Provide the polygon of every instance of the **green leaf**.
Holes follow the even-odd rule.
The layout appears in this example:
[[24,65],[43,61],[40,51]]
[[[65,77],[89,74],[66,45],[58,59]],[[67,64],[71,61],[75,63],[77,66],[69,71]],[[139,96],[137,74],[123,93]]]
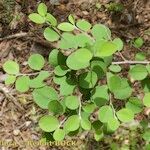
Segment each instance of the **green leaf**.
[[39,123],[39,127],[44,131],[47,132],[51,132],[58,128],[59,124],[59,122],[57,118],[53,116],[47,115],[45,117],[44,115],[41,119],[40,117]]
[[45,16],[47,13],[47,7],[44,3],[40,3],[38,6],[37,10],[38,12],[41,16]]
[[32,88],[39,88],[45,86],[45,84],[46,83],[42,82],[50,76],[50,73],[47,71],[41,71],[37,77],[33,79],[30,80],[30,85],[29,83],[31,89]]
[[142,38],[140,37],[136,39],[135,40],[133,44],[134,47],[137,48],[141,48],[143,46],[144,42]]
[[118,65],[110,65],[109,68],[109,70],[116,73],[121,72],[122,68]]
[[54,115],[63,113],[63,108],[62,104],[58,101],[57,100],[53,100],[49,102],[48,107],[49,111],[53,113],[54,113]]
[[71,33],[65,32],[62,34],[61,42],[60,40],[59,44],[59,48],[66,50],[72,49],[72,48],[76,49],[77,47],[76,36]]
[[84,31],[86,31],[90,30],[91,26],[91,24],[85,20],[78,20],[76,25],[77,25],[78,28]]
[[91,45],[93,44],[93,42],[88,36],[83,33],[79,34],[77,34],[75,40],[77,46],[80,47],[86,47],[88,44]]
[[111,37],[111,32],[108,27],[104,26],[106,25],[99,24],[97,24],[93,26],[92,30],[92,34],[96,40],[104,39],[109,40]]
[[56,26],[57,25],[57,21],[55,17],[49,13],[47,13],[46,17],[46,21],[48,21],[52,26]]
[[130,69],[129,74],[131,77],[132,78],[135,80],[142,80],[146,78],[148,74],[146,67],[143,65],[138,64],[136,65],[132,68]]
[[66,73],[70,70],[65,66],[61,66],[59,65],[55,67],[54,71],[55,75],[60,76],[64,76],[66,74],[68,74]]
[[82,106],[82,108],[85,112],[90,114],[96,109],[96,105],[93,103],[87,103],[87,104]]
[[30,56],[28,60],[28,64],[31,69],[36,70],[40,70],[44,67],[45,61],[43,56],[39,54],[34,54]]
[[140,52],[136,54],[135,59],[135,60],[140,61],[144,61],[146,58],[146,54],[144,52]]
[[19,66],[15,61],[10,60],[6,61],[3,65],[3,68],[6,73],[10,74],[14,74],[15,75],[19,73]]
[[103,106],[99,109],[98,114],[98,118],[101,122],[106,123],[111,119],[113,118],[113,112],[111,107],[106,105],[107,106]]
[[92,71],[94,71],[97,75],[99,79],[102,79],[105,75],[107,70],[107,66],[106,65],[103,61],[98,60],[95,60],[91,61],[91,67]]
[[59,65],[65,65],[66,57],[67,56],[64,56],[58,49],[54,49],[50,52],[49,57],[48,59],[51,66],[52,65],[54,67],[58,66]]
[[79,84],[81,87],[86,89],[93,88],[97,82],[98,78],[96,73],[92,71],[93,72],[86,72],[79,75]]
[[45,39],[51,42],[53,42],[59,40],[60,37],[58,33],[52,29],[48,27],[44,30],[44,35]]
[[15,84],[16,90],[18,90],[20,92],[27,92],[29,90],[29,86],[30,78],[27,76],[21,76],[23,77],[18,77]]
[[143,102],[146,107],[150,107],[150,93],[146,93],[144,97]]
[[108,129],[112,131],[116,131],[118,128],[120,124],[118,120],[115,118],[111,118],[107,123]]
[[108,86],[110,90],[111,92],[112,90],[112,92],[121,88],[121,78],[119,76],[115,75],[114,75],[108,79]]
[[57,100],[58,98],[58,96],[56,90],[51,87],[45,86],[45,87],[37,89],[34,90],[32,94],[33,95],[33,99],[38,106],[44,109],[48,109],[48,105],[51,100]]
[[74,52],[70,55],[68,57],[66,62],[68,67],[73,70],[78,70],[83,69],[89,66],[90,61],[92,58],[92,54],[88,49],[82,48],[80,49],[79,49]]
[[109,98],[108,91],[108,87],[105,85],[101,85],[103,86],[97,86],[93,91],[91,96],[92,102],[93,100],[95,104],[99,107],[100,107],[106,104],[107,101],[108,103]]
[[74,25],[75,24],[75,20],[73,15],[71,13],[68,17],[69,22]]
[[140,113],[142,111],[143,107],[142,101],[136,97],[131,97],[127,103],[126,104],[126,108],[130,109],[134,114]]
[[40,15],[36,13],[33,13],[29,15],[29,19],[35,23],[40,24],[46,23],[45,22],[45,18]]
[[72,110],[74,110],[78,108],[79,106],[79,100],[77,96],[69,96],[65,98],[65,103],[66,107]]
[[128,80],[124,78],[122,78],[121,81],[121,87],[119,89],[113,90],[114,96],[117,100],[118,99],[122,100],[126,99],[130,97],[132,93],[132,89],[129,85]]
[[117,51],[117,47],[114,43],[110,42],[106,42],[102,44],[101,48],[97,50],[97,52],[96,56],[101,57],[107,57],[112,55]]
[[64,82],[66,82],[66,78],[68,77],[64,76],[60,76],[62,77],[58,76],[54,76],[53,79],[54,83],[60,85]]
[[65,137],[65,131],[62,129],[56,129],[53,134],[53,139],[54,137],[55,141],[62,141]]
[[64,126],[65,130],[70,131],[74,131],[78,129],[80,125],[80,120],[78,115],[73,115],[69,117],[64,124]]
[[130,109],[124,108],[120,110],[116,113],[119,120],[123,122],[129,122],[133,120],[134,118],[134,114]]
[[90,130],[91,128],[91,123],[88,119],[82,118],[81,121],[81,127],[85,130]]
[[74,81],[71,79],[67,79],[63,81],[60,85],[60,95],[65,96],[67,96],[73,93],[76,86],[76,82],[75,84]]
[[64,23],[60,23],[57,28],[60,30],[70,32],[68,31],[73,31],[75,28],[75,26],[67,22],[62,22]]
[[113,43],[117,46],[117,50],[120,51],[123,49],[123,41],[119,38],[115,38],[113,41]]
[[7,75],[5,81],[5,85],[8,85],[13,84],[16,80],[16,76],[12,75]]
[[99,133],[101,134],[94,133],[94,138],[97,142],[98,141],[102,140],[104,136],[103,132]]
[[143,135],[142,137],[145,141],[150,142],[150,130],[149,129],[147,130],[146,131]]

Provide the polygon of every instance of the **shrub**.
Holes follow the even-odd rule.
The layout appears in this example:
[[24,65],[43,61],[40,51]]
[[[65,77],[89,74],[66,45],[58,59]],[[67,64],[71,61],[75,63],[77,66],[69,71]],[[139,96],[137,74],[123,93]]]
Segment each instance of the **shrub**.
[[[43,109],[47,110],[47,115],[43,116],[39,121],[39,126],[43,131],[52,133],[54,140],[63,140],[66,135],[74,135],[80,132],[80,133],[86,130],[94,134],[94,138],[98,141],[106,134],[110,134],[117,130],[121,123],[133,121],[135,116],[143,110],[145,106],[150,108],[150,90],[148,81],[149,81],[150,66],[148,61],[130,61],[126,60],[119,62],[113,62],[113,56],[119,54],[123,58],[120,52],[123,48],[123,41],[119,38],[112,39],[109,28],[101,24],[96,24],[93,26],[87,21],[82,19],[76,21],[72,15],[69,15],[68,22],[63,22],[58,25],[56,18],[51,14],[47,12],[46,4],[40,3],[37,9],[38,13],[33,13],[29,15],[30,20],[38,24],[46,24],[46,28],[44,30],[44,35],[45,39],[51,42],[57,42],[57,47],[50,52],[48,60],[51,67],[53,67],[53,71],[47,71],[43,70],[46,61],[44,57],[39,54],[33,54],[29,57],[28,62],[29,67],[36,72],[28,74],[24,74],[20,73],[19,63],[11,60],[6,61],[3,66],[4,71],[8,74],[5,83],[7,85],[15,83],[16,89],[20,92],[26,92],[31,89],[34,102]],[[140,82],[143,88],[142,89],[145,93],[143,100],[133,94],[134,88],[131,87],[133,82],[136,81]],[[129,64],[129,69],[128,76],[126,77],[122,75],[122,64]],[[51,78],[53,79],[52,83],[58,85],[58,89],[48,85],[45,81]]]

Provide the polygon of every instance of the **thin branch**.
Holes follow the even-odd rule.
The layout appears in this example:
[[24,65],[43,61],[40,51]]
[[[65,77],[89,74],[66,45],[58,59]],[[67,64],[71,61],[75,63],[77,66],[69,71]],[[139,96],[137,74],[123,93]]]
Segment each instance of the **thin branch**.
[[112,101],[112,97],[110,93],[109,96],[109,103],[113,111],[113,114],[115,118],[117,118],[115,109],[114,108]]
[[78,99],[79,101],[79,110],[78,114],[80,119],[81,119],[81,110],[82,106],[81,99],[82,96],[80,92]]
[[113,65],[117,65],[126,64],[150,64],[150,61],[121,61],[119,62],[112,62]]
[[19,33],[18,33],[11,35],[1,38],[0,37],[0,41],[7,40],[15,38],[19,38],[28,36],[30,34],[25,32],[21,32]]
[[6,91],[1,87],[0,88],[0,92],[2,92],[8,100],[13,102],[20,110],[24,110],[24,108],[17,102],[16,98],[9,93],[9,90],[8,92]]

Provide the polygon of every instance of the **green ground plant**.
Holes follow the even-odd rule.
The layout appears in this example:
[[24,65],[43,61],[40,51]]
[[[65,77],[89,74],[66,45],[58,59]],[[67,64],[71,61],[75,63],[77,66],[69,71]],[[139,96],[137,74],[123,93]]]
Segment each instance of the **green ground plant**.
[[[132,61],[124,60],[120,62],[113,62],[114,59],[117,53],[122,57],[121,52],[123,49],[123,41],[119,38],[112,39],[109,28],[101,24],[96,24],[93,26],[87,21],[82,19],[76,21],[72,15],[69,15],[68,22],[63,22],[59,24],[54,16],[47,12],[47,7],[44,3],[40,3],[37,10],[37,13],[33,13],[29,15],[29,19],[34,23],[43,25],[45,39],[51,42],[56,42],[57,48],[50,51],[48,61],[52,69],[44,70],[46,62],[45,58],[39,54],[32,54],[27,61],[29,68],[35,72],[28,74],[20,73],[20,67],[18,63],[12,60],[6,61],[3,65],[4,71],[8,74],[5,83],[6,85],[15,84],[16,91],[25,92],[32,91],[33,101],[42,109],[47,110],[47,114],[40,118],[39,123],[39,127],[45,132],[52,133],[54,140],[60,141],[64,139],[66,135],[74,135],[86,131],[93,132],[95,140],[99,141],[106,134],[110,134],[116,131],[122,123],[127,123],[133,121],[135,116],[139,113],[146,107],[150,107],[150,89],[149,82],[150,66],[147,60],[137,61],[139,60]],[[141,85],[141,90],[145,93],[143,99],[135,96],[132,84],[134,82],[139,82]],[[129,68],[128,75],[124,76],[122,75],[123,69],[122,64],[128,64]],[[44,81],[53,78],[51,86]]]

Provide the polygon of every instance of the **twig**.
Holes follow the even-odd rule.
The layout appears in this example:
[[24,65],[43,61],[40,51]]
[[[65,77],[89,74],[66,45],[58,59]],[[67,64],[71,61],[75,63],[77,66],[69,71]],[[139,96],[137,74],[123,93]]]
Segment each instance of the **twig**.
[[9,93],[5,91],[1,86],[0,88],[0,92],[2,92],[9,101],[11,100],[20,110],[24,110],[24,108],[19,104],[15,98],[16,97],[14,97]]
[[113,65],[117,65],[126,64],[150,64],[150,61],[121,61],[119,62],[112,62]]
[[79,104],[79,110],[78,114],[80,119],[81,119],[81,110],[82,106],[81,99],[82,96],[80,92],[79,94],[79,98],[78,96]]
[[116,112],[112,103],[112,97],[110,93],[109,96],[109,103],[113,111],[113,114],[115,118],[117,118],[116,113]]
[[30,34],[25,32],[21,32],[19,33],[18,33],[11,35],[1,38],[0,37],[0,41],[7,40],[11,39],[16,38],[24,37],[29,35]]

